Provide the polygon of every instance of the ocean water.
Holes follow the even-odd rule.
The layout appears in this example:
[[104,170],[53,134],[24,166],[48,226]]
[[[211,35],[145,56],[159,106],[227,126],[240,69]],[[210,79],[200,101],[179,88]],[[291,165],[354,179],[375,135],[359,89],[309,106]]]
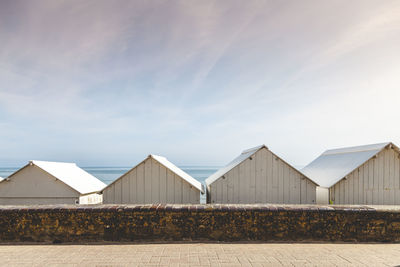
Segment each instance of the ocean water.
[[[112,182],[131,169],[133,167],[80,167],[85,170],[105,183],[108,184]],[[220,167],[210,166],[180,166],[180,168],[196,179],[205,184],[205,179],[213,173],[217,171]],[[8,176],[20,168],[14,167],[8,167],[6,168],[0,168],[0,177],[4,178]]]

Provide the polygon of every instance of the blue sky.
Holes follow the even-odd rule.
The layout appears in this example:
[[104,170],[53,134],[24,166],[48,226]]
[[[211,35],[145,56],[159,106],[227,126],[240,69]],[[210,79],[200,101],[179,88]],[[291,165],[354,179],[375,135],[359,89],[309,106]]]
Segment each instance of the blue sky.
[[273,151],[296,166],[305,165],[327,148],[391,141],[400,145],[399,108],[400,90],[400,1],[108,1],[26,1],[6,0],[0,2],[0,166],[19,166],[31,159],[75,162],[82,166],[131,166],[151,153],[164,155],[178,165],[224,165],[244,149],[264,143]]

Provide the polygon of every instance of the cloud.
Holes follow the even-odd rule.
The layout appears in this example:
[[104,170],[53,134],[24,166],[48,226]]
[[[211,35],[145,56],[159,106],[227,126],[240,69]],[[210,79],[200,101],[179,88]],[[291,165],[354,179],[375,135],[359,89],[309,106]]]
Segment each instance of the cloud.
[[[305,164],[320,151],[328,147],[378,141],[387,138],[400,141],[400,130],[389,123],[396,120],[396,102],[400,82],[397,76],[399,69],[400,22],[397,15],[400,9],[398,1],[385,1],[378,4],[374,1],[336,1],[332,2],[310,1],[245,1],[199,1],[117,1],[37,1],[3,1],[0,5],[0,87],[1,147],[7,151],[7,156],[0,156],[0,162],[34,156],[99,164],[105,162],[120,165],[150,153],[159,152],[185,164],[222,164],[246,147],[264,143],[296,165]],[[38,141],[33,143],[26,136]]]

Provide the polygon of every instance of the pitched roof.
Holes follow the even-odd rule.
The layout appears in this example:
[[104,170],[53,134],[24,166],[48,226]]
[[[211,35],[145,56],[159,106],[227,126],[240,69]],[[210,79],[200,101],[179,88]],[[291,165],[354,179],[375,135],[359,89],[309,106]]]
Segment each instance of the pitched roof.
[[308,165],[301,170],[301,172],[323,187],[331,187],[360,166],[384,149],[386,147],[390,145],[394,146],[391,142],[383,143],[344,148],[328,150],[323,153]]
[[236,158],[213,174],[207,178],[205,182],[207,186],[211,184],[220,178],[234,168],[255,154],[255,153],[264,148],[268,150],[271,153],[277,158],[278,158],[283,162],[294,169],[297,172],[304,176],[312,182],[318,186],[318,184],[307,176],[305,175],[296,168],[291,165],[279,157],[271,151],[269,150],[267,146],[263,144],[264,145],[262,145],[245,150]]
[[[32,160],[24,168],[30,165],[34,165],[38,167],[61,181],[67,185],[81,194],[85,194],[90,193],[97,192],[104,188],[106,185],[101,181],[79,167],[74,163],[70,163],[52,162]],[[16,173],[20,171],[21,169],[8,177],[10,178]]]
[[203,193],[204,193],[204,190],[202,184],[197,180],[169,161],[164,157],[155,155],[150,155],[150,157],[151,157],[179,176],[185,180],[196,188]]
[[226,165],[210,176],[205,180],[206,184],[207,185],[211,184],[217,180],[235,167],[237,166],[253,155],[259,150],[263,148],[269,149],[264,145],[261,145],[256,147],[245,150],[237,157]]
[[184,180],[186,181],[197,189],[202,193],[204,193],[204,189],[202,183],[197,180],[172,163],[166,159],[167,158],[161,156],[150,154],[147,158],[128,171],[128,172],[124,174],[119,178],[114,181],[105,188],[103,190],[110,186],[130,172],[142,163],[150,158],[154,159],[155,160],[168,169]]

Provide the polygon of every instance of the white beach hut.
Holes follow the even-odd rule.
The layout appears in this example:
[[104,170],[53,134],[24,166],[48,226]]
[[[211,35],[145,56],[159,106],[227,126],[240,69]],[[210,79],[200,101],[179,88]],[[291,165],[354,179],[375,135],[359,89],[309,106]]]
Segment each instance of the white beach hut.
[[28,164],[0,182],[0,204],[7,205],[22,205],[45,204],[94,204],[102,202],[102,197],[98,192],[106,186],[105,184],[73,163],[68,163],[37,161],[29,161]]
[[326,151],[304,168],[301,171],[320,185],[317,195],[317,203],[325,204],[330,202],[334,204],[377,204],[375,205],[391,204],[400,205],[400,169],[399,148],[390,142],[383,143],[329,150]]
[[109,185],[103,190],[103,201],[105,204],[110,203],[117,203],[152,204],[160,203],[179,204],[200,204],[200,193],[205,193],[201,183],[170,162],[164,157],[150,154],[147,158]]
[[316,184],[296,169],[280,158],[264,145],[263,145],[243,151],[240,155],[227,165],[206,179],[207,191],[207,203],[242,203],[246,204],[259,203],[315,204],[316,199]]

